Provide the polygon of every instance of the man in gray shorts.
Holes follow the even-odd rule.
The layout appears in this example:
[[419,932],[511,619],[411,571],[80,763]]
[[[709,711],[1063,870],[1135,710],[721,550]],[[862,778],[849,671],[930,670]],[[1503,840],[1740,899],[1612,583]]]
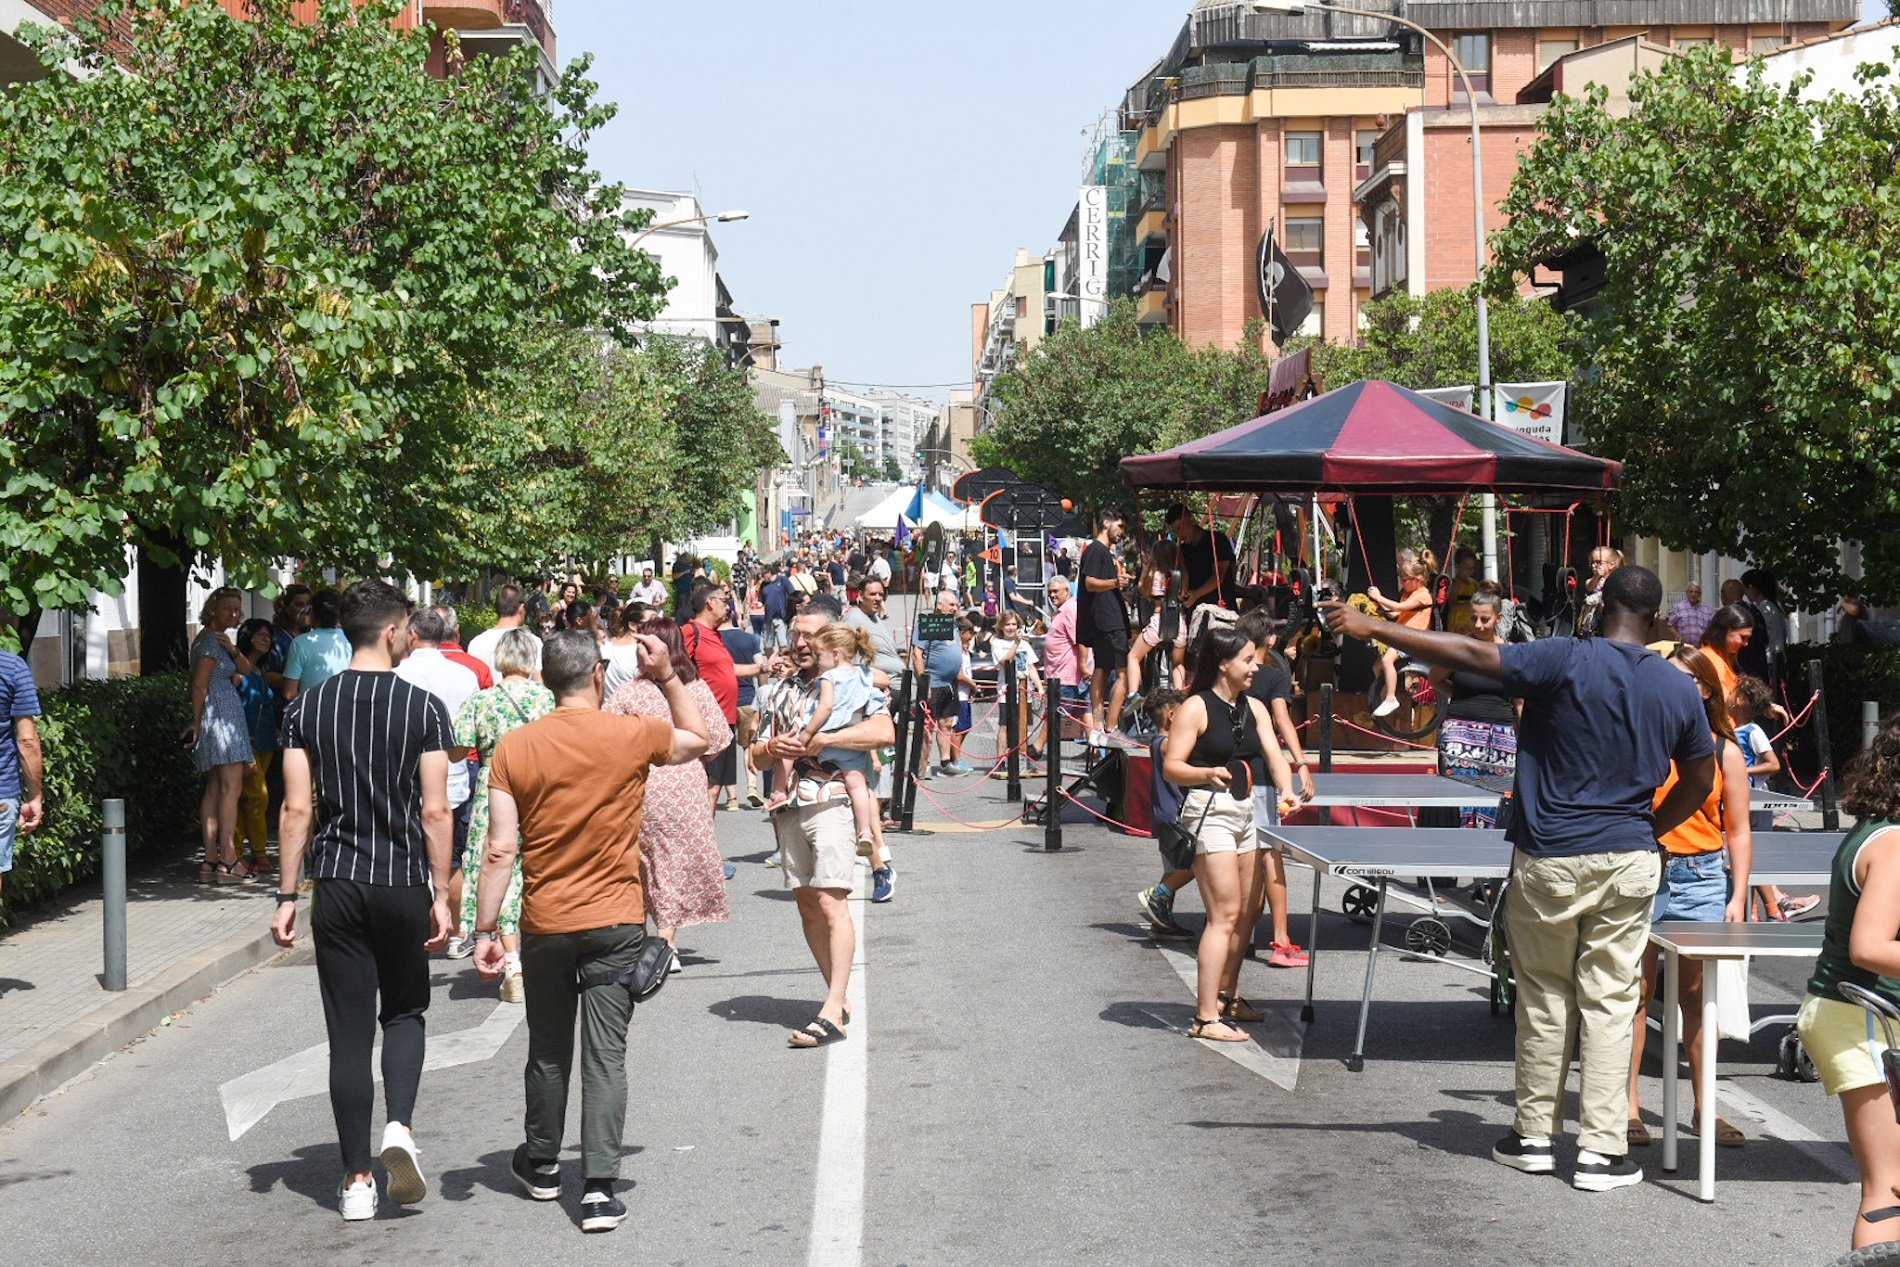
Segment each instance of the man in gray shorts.
[[[856,952],[856,936],[847,901],[855,880],[857,857],[852,810],[842,778],[802,777],[785,806],[772,815],[787,887],[792,887],[807,941],[827,986],[827,996],[813,1020],[787,1037],[794,1048],[820,1047],[846,1038],[845,1000],[850,968]],[[773,718],[761,717],[761,732],[748,752],[754,768],[763,770],[778,758],[812,755],[822,746],[868,751],[894,742],[894,728],[888,712],[876,712],[854,726],[824,734],[807,747],[796,733],[780,734]],[[788,650],[798,671],[790,683],[815,693],[820,670],[810,639],[828,622],[821,605],[814,603],[791,619]],[[792,710],[801,725],[808,709]]]

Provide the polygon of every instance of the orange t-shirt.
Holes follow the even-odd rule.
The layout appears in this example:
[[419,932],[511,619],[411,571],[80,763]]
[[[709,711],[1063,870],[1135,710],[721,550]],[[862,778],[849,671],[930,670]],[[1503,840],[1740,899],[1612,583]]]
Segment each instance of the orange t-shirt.
[[673,729],[666,721],[565,707],[510,732],[501,739],[490,761],[490,789],[507,792],[516,802],[520,820],[523,890],[521,928],[535,934],[577,932],[619,924],[640,924],[645,919],[638,840],[648,769],[671,752]]
[[1700,648],[1707,659],[1712,660],[1715,671],[1720,681],[1723,694],[1722,698],[1725,702],[1732,697],[1738,678],[1736,671],[1725,656],[1711,647]]
[[[1721,806],[1724,783],[1721,763],[1723,739],[1717,738],[1715,778],[1709,798],[1684,822],[1659,840],[1665,853],[1679,856],[1708,854],[1721,851],[1726,845]],[[1678,781],[1679,773],[1673,760],[1665,784],[1656,793],[1653,804],[1659,806]]]
[[[1431,629],[1433,608],[1429,601],[1419,606],[1400,612],[1394,613],[1393,618],[1396,622],[1413,629],[1427,630]],[[1424,596],[1424,588],[1422,587],[1401,595],[1400,602],[1406,602],[1416,596]]]

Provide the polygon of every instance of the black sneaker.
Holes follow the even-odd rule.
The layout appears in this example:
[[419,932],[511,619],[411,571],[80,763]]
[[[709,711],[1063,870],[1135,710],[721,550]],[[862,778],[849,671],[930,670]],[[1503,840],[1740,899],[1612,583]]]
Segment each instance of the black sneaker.
[[522,1143],[515,1151],[511,1159],[510,1169],[519,1186],[532,1200],[543,1201],[558,1199],[560,1192],[559,1161],[538,1160],[529,1158],[527,1143]]
[[1601,1192],[1642,1183],[1643,1172],[1626,1154],[1592,1161],[1578,1160],[1573,1178],[1573,1187],[1584,1191]]
[[1523,1172],[1534,1174],[1554,1173],[1556,1166],[1553,1147],[1550,1142],[1528,1143],[1514,1133],[1505,1135],[1492,1149],[1492,1160]]
[[583,1194],[581,1208],[581,1227],[584,1232],[601,1232],[613,1230],[621,1223],[627,1212],[625,1205],[613,1193],[610,1188],[604,1187],[589,1187]]

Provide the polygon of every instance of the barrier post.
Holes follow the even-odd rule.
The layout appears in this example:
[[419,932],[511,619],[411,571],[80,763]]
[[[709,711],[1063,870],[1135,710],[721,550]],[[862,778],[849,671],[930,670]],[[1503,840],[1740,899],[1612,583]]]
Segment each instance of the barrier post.
[[1878,701],[1862,701],[1862,727],[1861,750],[1865,751],[1871,748],[1879,729],[1879,706]]
[[114,797],[103,802],[103,832],[101,869],[104,900],[104,942],[103,987],[109,991],[124,991],[127,987],[127,901],[125,801]]
[[[1318,768],[1323,775],[1332,771],[1333,718],[1334,710],[1334,686],[1330,681],[1321,685],[1319,695],[1320,702],[1317,723],[1319,757]],[[1331,810],[1323,807],[1317,812],[1322,825],[1330,825],[1332,821]]]
[[1821,661],[1817,659],[1808,664],[1808,683],[1814,702],[1814,712],[1811,725],[1815,738],[1818,759],[1822,767],[1821,785],[1819,789],[1823,831],[1834,832],[1840,830],[1839,812],[1826,705],[1823,689],[1823,671]]
[[895,684],[892,712],[895,732],[890,775],[891,779],[888,816],[893,825],[901,820],[901,810],[906,782],[903,776],[903,759],[908,750],[908,738],[911,721],[911,699],[913,688],[913,672],[907,667],[900,674]]
[[1045,755],[1047,762],[1044,825],[1044,847],[1047,852],[1059,851],[1062,847],[1061,805],[1062,741],[1066,718],[1063,709],[1064,701],[1060,682],[1052,682],[1048,715],[1051,719],[1047,749]]
[[1020,685],[1015,657],[1011,656],[1003,666],[1005,722],[1003,730],[1007,747],[1006,770],[1006,803],[1019,803],[1022,799],[1020,750],[1022,745],[1020,705]]
[[902,775],[903,806],[899,821],[899,831],[910,832],[914,829],[914,818],[917,787],[914,781],[920,769],[920,757],[927,740],[925,718],[928,705],[928,692],[923,683],[918,683],[910,707],[913,714],[910,727],[910,746],[907,754],[900,754]]

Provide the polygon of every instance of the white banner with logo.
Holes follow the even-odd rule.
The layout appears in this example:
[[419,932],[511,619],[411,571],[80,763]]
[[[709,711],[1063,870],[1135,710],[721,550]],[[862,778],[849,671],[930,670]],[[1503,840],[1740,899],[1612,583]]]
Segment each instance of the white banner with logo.
[[1492,421],[1554,444],[1565,444],[1566,382],[1535,382],[1511,384],[1495,384]]
[[1473,388],[1469,386],[1423,389],[1417,393],[1440,403],[1449,405],[1468,412],[1472,412],[1473,402]]

